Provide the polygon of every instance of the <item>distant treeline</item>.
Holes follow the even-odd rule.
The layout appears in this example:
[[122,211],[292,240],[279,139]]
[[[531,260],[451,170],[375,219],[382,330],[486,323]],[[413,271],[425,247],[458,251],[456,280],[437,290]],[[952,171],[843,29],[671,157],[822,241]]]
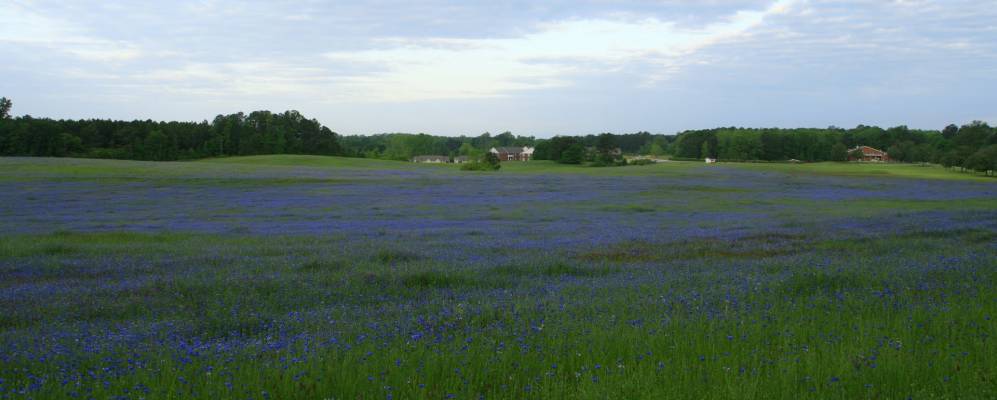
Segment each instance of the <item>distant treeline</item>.
[[297,112],[272,113],[267,111],[256,111],[247,115],[242,113],[217,116],[212,122],[173,122],[90,120],[56,120],[26,116],[0,121],[0,155],[45,156],[64,156],[148,160],[168,160],[191,159],[220,156],[266,154],[309,154],[336,155],[342,152],[337,135],[313,119],[307,119]]
[[[540,139],[530,136],[518,136],[508,132],[495,135],[487,132],[478,136],[445,137],[420,134],[391,133],[366,136],[343,136],[340,138],[345,156],[402,160],[408,160],[417,155],[472,156],[481,155],[493,147],[516,146],[524,146],[537,147],[536,159],[557,159],[544,157],[544,150],[549,142],[560,139]],[[650,151],[650,145],[656,141],[665,146],[675,136],[653,135],[647,132],[640,133],[612,135],[615,144],[623,153],[634,154]],[[599,135],[571,136],[572,143],[577,142],[582,146],[595,148],[599,143]]]
[[648,132],[578,136],[560,136],[548,139],[514,135],[510,131],[495,135],[487,133],[476,136],[443,137],[424,134],[389,133],[365,136],[340,136],[314,119],[306,118],[296,111],[277,112],[261,111],[216,116],[212,121],[192,122],[121,121],[105,120],[57,120],[27,116],[10,118],[12,102],[0,97],[0,156],[65,156],[146,160],[174,160],[226,156],[266,154],[308,154],[407,160],[418,155],[470,156],[478,158],[494,146],[536,146],[534,158],[574,163],[584,154],[591,154],[594,148],[605,154],[612,153],[608,147],[617,148],[623,153],[694,159],[713,158],[732,161],[780,161],[794,159],[804,161],[842,161],[848,159],[848,149],[863,145],[885,150],[893,160],[905,162],[929,162],[981,171],[997,170],[997,129],[981,121],[961,126],[950,125],[942,130],[913,130],[903,126],[886,129],[861,125],[853,129],[829,128],[770,129],[726,128],[687,131],[674,135],[652,134]]
[[966,159],[987,146],[997,144],[997,129],[978,121],[962,126],[950,125],[941,131],[912,130],[902,126],[885,129],[873,126],[861,126],[851,129],[832,128],[822,129],[760,129],[730,128],[690,131],[680,134],[670,150],[675,157],[690,158],[716,158],[733,161],[752,160],[776,161],[794,159],[805,161],[842,161],[848,158],[847,149],[865,145],[886,151],[893,160],[905,162],[935,162],[952,166],[961,166]]

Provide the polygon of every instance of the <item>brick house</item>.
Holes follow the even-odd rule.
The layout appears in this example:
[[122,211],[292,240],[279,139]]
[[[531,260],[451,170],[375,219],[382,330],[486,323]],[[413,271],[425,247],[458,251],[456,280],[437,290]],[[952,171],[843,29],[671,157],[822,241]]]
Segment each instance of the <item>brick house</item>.
[[[891,160],[886,152],[867,146],[858,146],[849,150],[849,161],[885,162]],[[852,154],[857,151],[861,151],[861,157],[857,157]]]
[[499,161],[529,161],[532,157],[534,151],[534,147],[493,147],[489,151],[496,155]]

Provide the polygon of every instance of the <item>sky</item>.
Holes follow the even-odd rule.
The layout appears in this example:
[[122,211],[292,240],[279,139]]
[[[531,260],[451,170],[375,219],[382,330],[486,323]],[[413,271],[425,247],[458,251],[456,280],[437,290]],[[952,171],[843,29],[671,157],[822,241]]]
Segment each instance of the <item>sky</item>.
[[931,129],[978,120],[997,123],[997,0],[822,0],[494,1],[230,1],[214,0],[161,2],[0,0],[0,95],[14,100],[13,114],[58,118],[101,118],[199,121],[239,111],[295,109],[340,133],[422,132],[443,135],[510,132],[533,136],[645,131],[664,133],[724,126],[767,127],[852,127],[860,124]]

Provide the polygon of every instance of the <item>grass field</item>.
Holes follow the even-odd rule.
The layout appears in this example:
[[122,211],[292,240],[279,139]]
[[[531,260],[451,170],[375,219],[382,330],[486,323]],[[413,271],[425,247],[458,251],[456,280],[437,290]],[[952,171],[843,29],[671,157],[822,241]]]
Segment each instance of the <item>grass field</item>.
[[0,398],[477,399],[481,398],[874,399],[997,398],[997,286],[997,180],[932,167],[858,164],[718,164],[675,162],[619,168],[588,168],[540,162],[504,164],[499,172],[460,172],[456,167],[328,157],[258,156],[187,162],[148,162],[0,157]]

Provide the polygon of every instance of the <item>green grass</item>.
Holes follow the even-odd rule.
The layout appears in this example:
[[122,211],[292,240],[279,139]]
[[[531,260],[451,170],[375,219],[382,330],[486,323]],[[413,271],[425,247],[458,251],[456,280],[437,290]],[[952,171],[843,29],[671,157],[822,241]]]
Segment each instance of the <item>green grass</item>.
[[[823,162],[799,164],[779,163],[722,163],[718,165],[749,169],[786,173],[794,175],[807,175],[816,174],[840,176],[872,176],[983,181],[993,181],[993,177],[977,174],[962,172],[957,169],[947,169],[937,165],[904,164],[896,163],[854,163]],[[491,173],[521,173],[536,174],[567,173],[603,176],[630,176],[687,173],[710,173],[702,168],[711,167],[699,161],[672,161],[640,166],[612,167],[599,168],[580,165],[566,165],[544,160],[537,160],[528,162],[504,162],[500,171]],[[331,168],[384,169],[457,169],[452,165],[420,164],[384,160],[315,156],[280,155],[211,158],[200,162],[251,165],[282,166],[298,166]]]
[[281,166],[304,167],[337,168],[364,169],[405,169],[428,168],[438,168],[442,165],[428,164],[419,164],[401,161],[358,158],[323,156],[295,155],[263,155],[259,156],[250,156],[215,158],[198,161],[193,161],[199,163],[231,164],[259,166]]
[[[377,229],[357,237],[331,230],[308,234],[258,234],[248,227],[223,233],[88,231],[31,225],[42,233],[16,233],[18,228],[0,220],[0,292],[1,397],[31,387],[36,376],[48,377],[24,398],[78,397],[337,399],[479,398],[870,399],[996,398],[997,354],[993,348],[997,313],[997,234],[990,224],[997,203],[988,198],[936,200],[888,199],[806,200],[764,195],[722,175],[732,170],[768,171],[784,185],[827,185],[822,176],[848,176],[848,188],[876,188],[874,177],[949,184],[935,179],[995,181],[931,167],[867,164],[721,164],[719,168],[689,161],[617,168],[566,166],[548,162],[504,163],[502,171],[467,174],[451,166],[314,156],[256,156],[173,163],[58,159],[0,159],[0,183],[19,191],[19,202],[0,205],[0,213],[34,212],[28,202],[63,200],[35,196],[32,188],[78,180],[101,190],[100,183],[153,182],[165,192],[194,185],[217,186],[233,204],[189,212],[202,218],[241,217],[255,208],[236,204],[249,189],[307,185],[326,200],[311,210],[292,203],[264,222],[279,225],[289,212],[316,217],[401,219],[418,210],[426,220],[460,221],[457,228],[419,230],[420,223]],[[469,178],[506,175],[580,179],[640,176],[645,185],[626,194],[591,200],[560,199],[505,204],[414,204],[405,197],[368,199],[357,209],[342,210],[336,205],[342,184],[421,190],[442,183],[462,189]],[[896,230],[848,235],[833,230],[838,223],[882,216]],[[565,222],[563,212],[587,223],[584,237],[549,235],[542,227]],[[917,219],[933,213],[976,219],[966,228],[929,225]],[[494,236],[494,226],[507,227],[508,238]],[[402,177],[377,175],[381,170],[403,171]],[[638,227],[649,233],[636,238],[625,234]],[[601,190],[572,180],[580,190]],[[152,210],[148,218],[169,218]]]
[[732,166],[751,170],[779,172],[802,176],[814,174],[841,176],[868,177],[872,176],[929,179],[965,180],[970,181],[994,181],[994,177],[951,169],[947,169],[938,165],[930,165],[891,163],[822,162],[818,163],[791,164],[787,163],[721,163],[717,165]]
[[[94,388],[93,397],[109,397],[137,384],[148,385],[166,397],[233,397],[223,382],[238,382],[237,397],[265,392],[275,398],[351,398],[363,393],[382,393],[388,385],[396,398],[440,398],[448,395],[508,398],[683,398],[896,398],[906,396],[984,398],[995,393],[989,384],[996,376],[984,317],[997,311],[991,295],[974,290],[951,292],[946,287],[973,288],[996,277],[955,270],[934,272],[935,287],[920,288],[921,275],[905,266],[966,250],[950,246],[961,238],[988,233],[977,232],[913,235],[847,242],[816,242],[806,248],[791,244],[794,253],[817,251],[795,262],[814,262],[837,256],[835,266],[807,267],[772,262],[730,270],[703,264],[682,264],[691,257],[732,260],[737,250],[711,240],[690,240],[671,246],[643,243],[595,251],[575,261],[534,257],[491,269],[452,269],[390,248],[370,249],[369,262],[358,263],[313,253],[334,245],[335,240],[274,237],[261,240],[215,235],[54,232],[46,235],[17,235],[4,239],[5,259],[43,255],[96,261],[110,253],[151,267],[125,272],[157,277],[138,287],[125,290],[105,289],[82,299],[67,291],[38,304],[16,302],[5,305],[0,326],[10,334],[43,326],[49,321],[140,321],[152,318],[181,321],[190,334],[206,338],[266,337],[280,334],[268,325],[296,310],[320,310],[332,291],[353,306],[378,310],[378,320],[409,313],[434,317],[425,323],[473,335],[476,340],[429,345],[430,338],[393,343],[365,342],[347,351],[326,351],[311,355],[306,361],[288,364],[285,359],[301,349],[259,354],[250,349],[228,355],[238,361],[229,367],[201,356],[184,365],[165,353],[156,370],[145,370]],[[739,301],[766,306],[756,310],[695,293],[744,283],[756,287]],[[122,278],[116,275],[86,276],[62,266],[46,278],[81,285]],[[444,294],[480,290],[511,290],[532,295],[492,302],[489,298],[461,299]],[[853,261],[893,251],[904,253],[871,273]],[[239,265],[217,260],[218,254],[252,252],[255,266]],[[327,325],[325,317],[298,327],[307,331],[333,329],[350,338],[346,324]],[[745,239],[756,243],[794,243],[808,238],[768,234]],[[401,298],[433,299],[417,310],[389,306]],[[690,295],[688,303],[661,302],[661,292]],[[874,295],[886,282],[896,293],[880,301]],[[61,397],[56,386],[36,394],[38,398]],[[180,371],[204,371],[212,366],[220,379]],[[989,242],[978,237],[968,251],[982,250]],[[715,318],[703,318],[702,309],[717,309]],[[945,311],[926,306],[944,298]],[[285,254],[314,254],[295,262]],[[750,254],[750,259],[765,259],[778,254]],[[591,285],[611,277],[628,277],[605,284]],[[546,292],[548,284],[566,285],[561,290]],[[654,260],[653,267],[624,266]],[[405,270],[390,269],[399,262],[409,263]],[[513,333],[520,329],[531,333],[523,338]],[[452,310],[441,315],[431,312],[437,308]],[[667,272],[668,279],[646,279]],[[337,320],[337,308],[326,318]]]
[[[264,170],[277,171],[341,169],[372,170],[411,170],[437,173],[484,174],[581,174],[597,176],[692,175],[713,173],[710,167],[721,166],[782,173],[800,176],[817,175],[850,176],[869,176],[980,181],[995,181],[992,177],[929,165],[882,163],[834,163],[830,162],[797,164],[777,163],[723,163],[711,165],[693,161],[672,161],[650,165],[601,168],[563,164],[542,160],[526,162],[504,162],[501,170],[492,172],[462,172],[454,165],[420,164],[400,161],[322,156],[292,155],[263,155],[217,158],[194,161],[156,162],[59,158],[0,158],[0,166],[7,170],[2,179],[30,179],[34,177],[50,179],[53,175],[63,179],[128,179],[208,178],[238,173],[247,174]],[[219,179],[208,183],[217,184],[224,179]]]

